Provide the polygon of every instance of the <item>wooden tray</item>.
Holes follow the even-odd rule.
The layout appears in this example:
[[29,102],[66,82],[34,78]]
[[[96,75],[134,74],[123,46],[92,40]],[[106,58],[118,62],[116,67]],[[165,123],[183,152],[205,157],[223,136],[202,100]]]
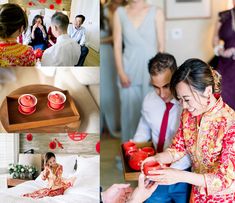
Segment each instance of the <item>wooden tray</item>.
[[72,98],[67,90],[62,91],[66,96],[66,100],[65,104],[64,109],[58,111],[54,111],[50,109],[47,105],[48,100],[47,97],[49,92],[31,93],[36,96],[38,101],[36,106],[36,110],[33,114],[29,115],[25,115],[21,114],[18,110],[18,99],[21,95],[12,95],[6,97],[9,128],[9,132],[11,132],[30,129],[42,127],[58,125],[70,123],[79,120],[80,116]]
[[[122,146],[121,144],[121,151],[120,149],[121,155],[121,157],[123,169],[123,173],[125,181],[137,181],[140,174],[140,171],[135,171],[129,167],[128,162],[126,159],[123,147]],[[140,142],[136,143],[136,144],[138,148],[147,147],[153,147],[153,143],[151,142]]]

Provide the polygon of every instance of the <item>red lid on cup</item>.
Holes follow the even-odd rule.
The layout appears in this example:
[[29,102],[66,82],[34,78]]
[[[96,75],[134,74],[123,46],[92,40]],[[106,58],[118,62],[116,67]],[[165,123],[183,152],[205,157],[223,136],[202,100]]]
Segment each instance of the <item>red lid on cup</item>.
[[26,94],[22,95],[19,99],[19,103],[24,106],[27,107],[31,107],[35,106],[35,105],[37,101],[35,96],[29,94]]

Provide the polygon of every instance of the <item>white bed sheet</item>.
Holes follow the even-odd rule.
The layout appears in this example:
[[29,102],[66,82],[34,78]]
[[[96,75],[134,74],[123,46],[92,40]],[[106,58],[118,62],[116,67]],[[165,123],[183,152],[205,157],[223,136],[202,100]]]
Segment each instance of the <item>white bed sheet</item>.
[[0,202],[5,203],[98,203],[99,201],[99,155],[91,158],[78,158],[78,170],[75,174],[77,179],[73,187],[70,188],[65,191],[64,195],[61,195],[53,197],[47,197],[40,199],[35,199],[22,197],[23,194],[32,192],[39,189],[46,187],[47,183],[38,179],[34,181],[28,181],[9,189],[0,190]]

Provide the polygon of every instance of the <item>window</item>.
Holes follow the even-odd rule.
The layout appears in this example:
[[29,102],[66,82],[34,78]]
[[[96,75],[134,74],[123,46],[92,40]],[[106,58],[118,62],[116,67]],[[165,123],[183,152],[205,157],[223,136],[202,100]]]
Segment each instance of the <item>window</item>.
[[8,171],[8,165],[11,163],[16,163],[17,161],[17,157],[19,150],[19,139],[17,134],[9,134],[5,133],[1,134],[0,135],[0,174],[3,173],[7,173]]

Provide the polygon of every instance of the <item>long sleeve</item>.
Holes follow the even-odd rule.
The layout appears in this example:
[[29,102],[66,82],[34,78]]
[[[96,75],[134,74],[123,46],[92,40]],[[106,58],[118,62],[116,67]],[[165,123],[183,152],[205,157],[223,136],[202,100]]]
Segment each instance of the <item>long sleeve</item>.
[[141,116],[137,129],[137,130],[133,139],[136,142],[142,142],[147,141],[151,139],[151,129],[144,117],[142,114],[142,118]]
[[218,167],[215,171],[214,173],[208,173],[204,175],[206,183],[208,195],[217,193],[227,189],[233,186],[234,189],[235,183],[235,125],[233,125],[224,136],[222,144],[222,150],[216,165],[215,167]]
[[81,31],[81,38],[79,44],[82,46],[84,46],[86,42],[86,31],[84,27]]
[[184,117],[184,113],[182,113],[180,121],[180,125],[176,133],[175,138],[174,136],[171,146],[166,150],[171,153],[172,158],[172,162],[174,162],[180,159],[185,155],[186,155],[186,149],[184,137],[183,132],[184,125],[183,122]]

